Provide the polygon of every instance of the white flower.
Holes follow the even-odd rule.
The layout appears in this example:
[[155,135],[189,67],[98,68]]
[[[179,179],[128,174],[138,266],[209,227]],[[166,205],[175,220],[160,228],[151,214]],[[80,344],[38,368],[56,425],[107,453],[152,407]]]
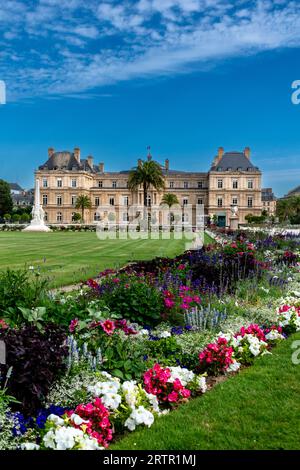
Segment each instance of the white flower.
[[197,382],[199,390],[203,393],[205,393],[207,390],[206,378],[202,376],[203,377],[197,377]]
[[111,393],[115,394],[119,391],[120,387],[120,382],[116,379],[113,380],[105,382],[98,382],[94,385],[87,388],[89,392],[93,394],[93,396],[99,397],[100,396]]
[[45,446],[52,449],[59,450],[72,450],[79,441],[84,435],[83,431],[71,427],[63,426],[56,429],[52,429],[44,436],[43,441]]
[[267,335],[266,333],[265,337],[267,341],[272,341],[281,339],[285,339],[283,338],[285,337],[276,330],[271,330]]
[[235,372],[240,369],[241,364],[239,362],[235,361],[227,368],[227,372]]
[[183,386],[185,386],[194,379],[195,375],[192,371],[189,370],[178,366],[179,367],[170,367],[171,375],[168,381],[168,382],[173,383],[176,379],[180,380]]
[[139,425],[143,424],[149,427],[153,424],[154,420],[154,417],[152,413],[144,408],[143,406],[139,406],[137,409],[133,410],[131,414],[127,420],[125,422],[125,427],[126,427],[131,431],[135,430],[136,426]]
[[80,426],[82,424],[87,423],[90,421],[84,420],[78,415],[74,413],[73,413],[70,418],[73,422],[75,425]]
[[39,450],[40,448],[40,446],[34,443],[26,442],[28,443],[22,443],[21,445],[21,449],[24,450],[28,450],[30,451],[35,450]]
[[143,330],[140,330],[138,334],[142,336],[149,336],[149,331],[145,329],[141,329]]
[[113,393],[107,393],[103,395],[102,395],[101,399],[105,407],[109,408],[113,410],[116,410],[119,406],[122,400],[122,398],[119,394]]
[[159,403],[156,395],[150,394],[149,394],[146,392],[145,392],[149,401],[149,402],[151,406],[155,412],[160,413]]
[[54,424],[58,426],[59,425],[64,425],[64,420],[60,417],[54,414],[52,414],[48,416],[47,420],[54,423]]
[[167,331],[161,331],[163,332],[159,332],[158,335],[159,338],[166,338],[171,336],[171,333]]

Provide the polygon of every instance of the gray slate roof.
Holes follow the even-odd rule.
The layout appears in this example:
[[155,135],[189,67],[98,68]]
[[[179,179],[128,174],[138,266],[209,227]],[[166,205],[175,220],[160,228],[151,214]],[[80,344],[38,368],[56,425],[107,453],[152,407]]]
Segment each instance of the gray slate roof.
[[9,183],[10,188],[11,190],[20,191],[24,191],[23,188],[22,189],[18,183]]
[[39,170],[47,169],[50,170],[58,170],[79,171],[77,170],[85,171],[93,173],[99,171],[99,167],[94,164],[92,168],[86,159],[82,159],[78,162],[74,154],[68,151],[64,151],[60,152],[56,152],[47,160],[45,164],[39,166]]
[[229,170],[234,171],[259,171],[258,167],[254,166],[251,162],[245,155],[243,152],[237,152],[234,151],[230,152],[226,152],[222,157],[219,163],[216,165],[212,164],[211,171],[225,171]]
[[297,187],[291,190],[287,193],[285,197],[293,196],[295,195],[299,195],[300,193],[300,186],[297,186]]

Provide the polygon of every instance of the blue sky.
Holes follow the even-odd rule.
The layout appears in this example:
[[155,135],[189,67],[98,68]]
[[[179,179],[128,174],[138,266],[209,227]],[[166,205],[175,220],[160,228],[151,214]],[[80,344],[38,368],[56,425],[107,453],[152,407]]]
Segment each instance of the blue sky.
[[300,5],[298,1],[281,0],[237,1],[221,0],[130,0],[119,2],[112,0],[0,0],[0,80],[6,81],[7,105],[0,105],[0,177],[18,182],[27,187],[32,185],[34,169],[47,160],[47,148],[52,146],[57,150],[71,150],[78,145],[84,157],[91,153],[97,162],[104,161],[108,170],[124,169],[135,165],[137,158],[145,156],[147,145],[151,146],[153,157],[159,160],[170,159],[171,168],[207,171],[218,147],[222,146],[227,150],[242,150],[247,146],[251,146],[252,160],[264,171],[264,186],[272,186],[279,197],[300,183],[300,107],[291,103],[292,82],[300,78]]

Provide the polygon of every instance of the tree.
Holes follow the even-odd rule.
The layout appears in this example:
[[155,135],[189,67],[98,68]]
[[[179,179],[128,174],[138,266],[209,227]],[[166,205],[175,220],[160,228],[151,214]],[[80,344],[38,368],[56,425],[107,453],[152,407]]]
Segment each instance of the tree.
[[4,217],[5,222],[9,223],[11,220],[11,215],[9,214],[4,214],[3,219]]
[[289,197],[291,198],[282,199],[277,201],[277,206],[276,211],[278,218],[279,216],[280,221],[286,221],[295,215],[296,215],[297,209],[297,199],[299,198]]
[[76,202],[76,209],[81,209],[82,214],[81,219],[83,224],[84,222],[84,213],[85,209],[90,209],[92,205],[89,197],[85,195],[79,195]]
[[5,181],[1,179],[0,180],[0,215],[2,218],[4,214],[11,213],[13,209],[13,202],[12,198],[9,184]]
[[165,193],[162,199],[162,204],[165,204],[169,206],[170,207],[174,205],[179,204],[179,203],[178,199],[176,195],[171,193]]
[[82,217],[81,214],[76,212],[76,213],[73,214],[72,219],[73,222],[80,222]]
[[15,213],[12,215],[12,221],[15,223],[19,223],[20,221],[21,216],[19,214]]
[[161,166],[156,162],[152,160],[148,160],[146,161],[141,161],[139,165],[130,172],[128,180],[128,188],[133,192],[138,190],[141,184],[143,188],[144,221],[148,220],[147,219],[147,202],[148,192],[151,186],[158,191],[165,189],[165,184]]

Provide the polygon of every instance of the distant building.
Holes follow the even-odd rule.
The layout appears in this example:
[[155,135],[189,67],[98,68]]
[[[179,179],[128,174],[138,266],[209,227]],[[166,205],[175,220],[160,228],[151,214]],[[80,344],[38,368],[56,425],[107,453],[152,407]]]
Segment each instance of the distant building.
[[277,200],[273,192],[272,188],[262,188],[262,199],[263,209],[267,212],[269,216],[275,216],[276,214],[276,208]]
[[287,193],[284,197],[285,198],[296,196],[300,196],[300,186],[298,186],[294,188]]
[[[115,172],[104,171],[104,163],[95,164],[92,155],[82,160],[79,147],[71,151],[55,152],[54,148],[49,148],[47,161],[35,171],[35,178],[40,180],[41,200],[45,213],[46,221],[51,224],[58,223],[71,223],[76,212],[76,199],[81,193],[90,197],[92,204],[92,210],[86,210],[85,218],[87,223],[93,223],[99,220],[99,210],[112,206],[116,212],[122,213],[124,222],[129,220],[129,215],[126,211],[127,206],[143,203],[143,192],[142,187],[134,193],[130,192],[127,186],[130,170]],[[215,216],[219,226],[230,226],[231,205],[238,206],[239,223],[245,223],[246,214],[261,215],[263,206],[261,192],[261,171],[250,161],[250,150],[247,146],[243,152],[226,152],[220,147],[209,172],[181,171],[170,168],[170,163],[167,158],[161,166],[165,181],[165,190],[161,193],[150,187],[148,194],[148,206],[158,210],[164,193],[171,193],[176,195],[181,206],[203,204],[207,216]],[[193,209],[192,223],[194,226],[196,215]],[[148,159],[152,158],[149,152]]]
[[34,189],[29,190],[27,191],[22,188],[18,183],[9,183],[14,206],[15,208],[20,207],[25,207],[32,206],[34,201]]

